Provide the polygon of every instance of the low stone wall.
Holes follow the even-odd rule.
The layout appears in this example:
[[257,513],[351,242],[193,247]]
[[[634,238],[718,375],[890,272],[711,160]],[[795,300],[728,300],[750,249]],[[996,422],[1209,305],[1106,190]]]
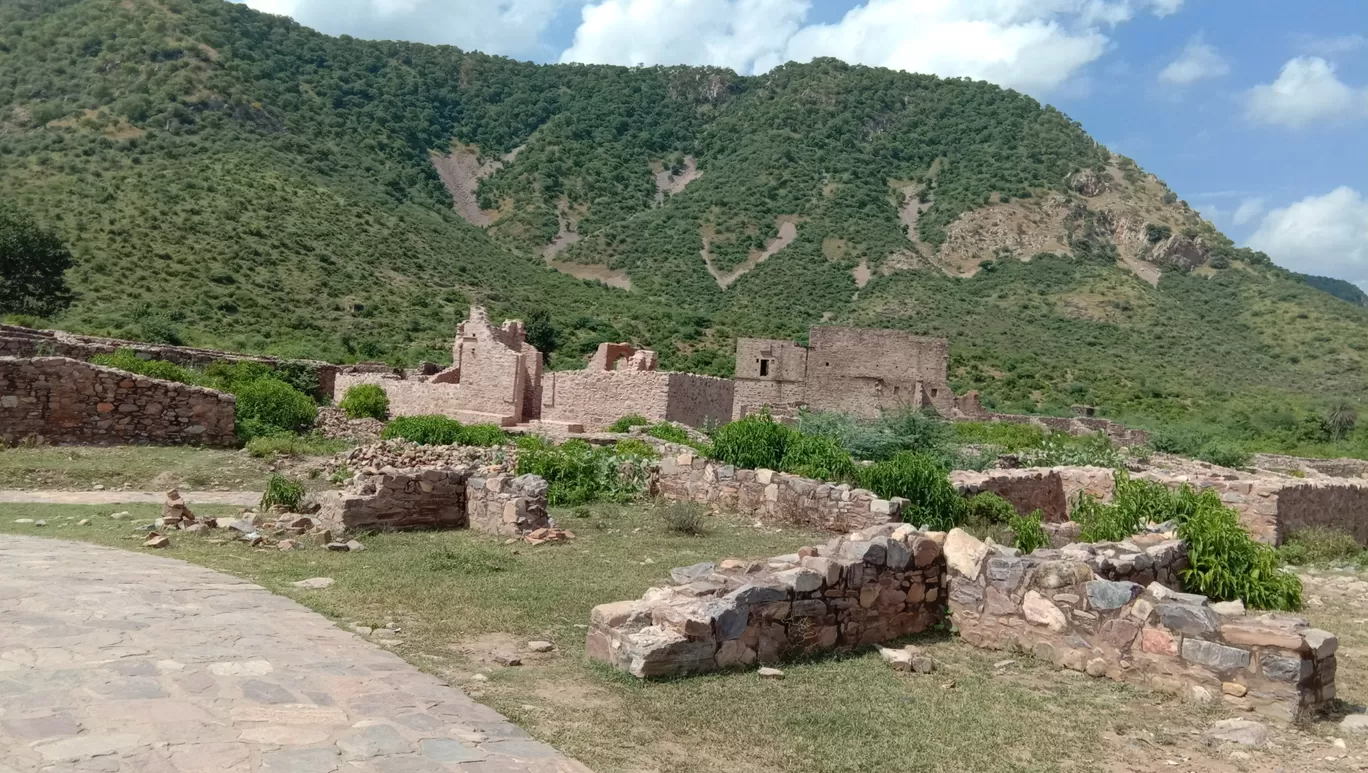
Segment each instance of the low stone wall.
[[732,415],[735,384],[732,380],[680,372],[669,372],[669,391],[665,419],[696,428],[723,424],[729,421]]
[[18,326],[0,324],[0,356],[21,357],[39,357],[58,356],[86,361],[97,354],[108,354],[120,349],[130,349],[143,358],[168,361],[186,367],[203,368],[217,362],[256,362],[275,368],[287,363],[303,365],[314,371],[319,383],[318,395],[323,398],[332,395],[338,366],[327,363],[309,360],[285,360],[277,357],[247,355],[200,348],[146,343],[79,335],[63,331],[30,329]]
[[1062,667],[1204,701],[1219,699],[1287,722],[1323,708],[1334,696],[1336,637],[1309,627],[1305,620],[1285,615],[1245,615],[1242,604],[1210,604],[1205,596],[1176,592],[1157,582],[1146,584],[1100,577],[1092,565],[1067,551],[1038,551],[1026,557],[990,547],[957,529],[946,538],[949,609],[962,638],[975,646],[1028,652]]
[[1066,495],[1062,477],[1057,471],[1049,469],[1012,469],[983,472],[965,471],[955,471],[950,474],[950,479],[962,495],[969,496],[987,492],[996,494],[1011,503],[1020,515],[1027,515],[1038,509],[1042,511],[1042,520],[1048,523],[1059,523],[1069,520],[1069,501]]
[[446,468],[384,469],[374,474],[358,473],[347,490],[328,492],[321,496],[319,519],[325,526],[344,529],[394,530],[418,528],[472,528],[485,533],[503,536],[513,536],[550,525],[547,515],[547,483],[536,475],[515,476],[505,473],[458,466]]
[[669,500],[697,502],[717,511],[736,513],[768,522],[786,523],[844,533],[875,525],[900,521],[904,499],[881,499],[871,492],[844,484],[833,484],[769,470],[741,470],[688,452],[663,455],[653,485],[655,493]]
[[511,386],[505,399],[473,399],[471,390],[463,384],[437,382],[426,378],[404,378],[392,372],[379,372],[372,369],[354,370],[349,368],[336,375],[335,400],[340,402],[350,387],[363,384],[375,385],[384,389],[389,400],[389,412],[392,417],[405,416],[436,415],[445,416],[468,424],[487,423],[509,427],[517,423],[518,415]]
[[548,421],[571,422],[582,425],[589,432],[602,431],[622,416],[636,414],[656,422],[667,419],[670,400],[670,383],[672,374],[664,371],[621,370],[617,371],[576,370],[548,372],[543,377],[540,419]]
[[235,398],[231,395],[204,388],[150,378],[63,357],[22,358],[0,357],[0,439],[12,443],[27,439],[56,444],[199,444],[217,446],[235,446]]
[[848,650],[926,630],[943,620],[944,603],[940,591],[945,562],[935,535],[923,534],[906,525],[887,524],[761,563],[735,560],[701,564],[672,571],[673,587],[650,589],[641,600],[601,605],[592,610],[587,641],[587,656],[639,677],[673,676],[768,663],[811,652]]
[[1291,532],[1309,526],[1321,526],[1349,532],[1362,545],[1368,545],[1368,482],[1334,481],[1319,480],[1283,487],[1275,493],[1277,542],[1281,542]]

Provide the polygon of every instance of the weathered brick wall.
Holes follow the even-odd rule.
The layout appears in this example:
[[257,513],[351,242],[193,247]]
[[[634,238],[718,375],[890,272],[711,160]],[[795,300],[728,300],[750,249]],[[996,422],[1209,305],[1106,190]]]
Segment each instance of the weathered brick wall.
[[899,331],[816,325],[810,332],[810,344],[807,362],[807,403],[815,409],[835,411],[875,419],[885,410],[929,404],[945,417],[952,414],[955,398],[947,380],[948,344],[945,339],[917,337]]
[[731,418],[734,398],[734,384],[731,380],[678,372],[669,372],[666,419],[692,427],[701,427],[726,423]]
[[455,467],[399,469],[388,467],[372,474],[358,473],[346,490],[327,492],[321,498],[319,520],[326,526],[348,530],[368,529],[393,530],[420,528],[466,528],[501,536],[512,536],[547,526],[547,483],[536,475],[519,476],[467,466]]
[[845,533],[867,527],[900,520],[904,499],[881,499],[871,492],[844,484],[833,484],[769,470],[741,470],[687,452],[665,455],[660,462],[653,486],[656,493],[669,500],[697,502],[717,511],[736,513],[767,522],[793,524]]
[[666,420],[670,403],[670,384],[673,373],[661,371],[601,371],[579,370],[549,372],[543,375],[542,400],[540,418],[545,421],[561,421],[581,424],[589,431],[601,431],[623,416],[636,413],[654,421]]
[[1049,469],[1016,469],[1012,470],[995,470],[986,472],[954,471],[950,474],[951,481],[963,495],[970,496],[985,492],[997,494],[1012,504],[1019,514],[1027,515],[1037,509],[1041,510],[1044,522],[1057,523],[1069,520],[1069,501],[1066,495],[1064,484],[1059,472]]
[[1285,615],[1246,615],[1241,605],[1212,605],[1205,596],[1178,593],[1157,582],[1148,584],[1100,577],[1092,566],[1066,551],[1043,550],[1024,557],[992,549],[960,530],[951,531],[945,542],[949,608],[962,638],[975,646],[1028,652],[1064,668],[1135,684],[1205,702],[1218,700],[1289,722],[1326,706],[1335,696],[1336,638],[1327,632],[1311,629],[1305,620]]
[[400,378],[392,374],[369,371],[357,373],[345,368],[336,378],[335,401],[340,401],[351,387],[360,384],[372,384],[382,387],[388,396],[391,416],[442,415],[467,423],[490,423],[509,427],[518,421],[508,405],[501,405],[505,410],[501,412],[486,412],[474,409],[476,405],[488,407],[483,401],[467,399],[468,391],[463,384],[437,383],[427,380]]
[[257,362],[274,368],[285,362],[301,363],[313,369],[319,380],[319,394],[325,396],[333,394],[337,366],[323,362],[300,360],[285,360],[273,357],[246,355],[199,348],[135,342],[78,335],[62,331],[38,330],[8,325],[0,325],[0,356],[25,357],[58,356],[86,361],[96,354],[108,354],[120,349],[130,349],[145,359],[165,360],[185,367],[203,368],[217,362]]
[[1,357],[0,362],[0,437],[8,443],[31,437],[50,443],[113,444],[199,444],[221,446],[235,446],[235,398],[231,395],[199,387],[148,378],[78,360],[58,357],[28,358]]
[[673,587],[649,589],[642,600],[600,605],[592,610],[586,648],[588,656],[639,677],[663,677],[778,662],[786,658],[821,651],[844,651],[926,630],[942,621],[944,608],[940,587],[945,564],[937,541],[904,525],[889,524],[764,562],[730,560],[675,569]]
[[806,378],[808,350],[789,340],[741,338],[737,340],[734,377],[739,380],[765,380],[779,382],[803,382]]
[[798,406],[806,404],[806,390],[804,382],[787,382],[764,380],[747,380],[737,379],[734,383],[732,420],[739,419],[747,415],[760,413],[768,407],[775,416],[783,413],[796,413]]
[[1283,487],[1276,494],[1276,519],[1277,539],[1280,543],[1291,531],[1308,526],[1322,526],[1349,532],[1362,545],[1368,545],[1368,483],[1340,480],[1307,482]]

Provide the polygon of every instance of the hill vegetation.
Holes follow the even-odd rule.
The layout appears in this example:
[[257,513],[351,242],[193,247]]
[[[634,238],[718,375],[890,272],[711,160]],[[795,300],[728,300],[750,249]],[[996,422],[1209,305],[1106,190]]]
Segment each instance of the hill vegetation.
[[[819,320],[895,328],[950,337],[954,387],[981,389],[988,406],[1061,414],[1077,403],[1198,441],[1217,436],[1259,449],[1368,453],[1368,440],[1326,419],[1362,394],[1368,310],[1343,284],[1288,273],[1257,252],[1237,248],[1134,162],[1111,153],[1060,112],[995,85],[817,61],[746,78],[718,68],[537,65],[443,47],[334,38],[224,0],[12,0],[0,7],[0,198],[61,236],[76,260],[67,277],[77,296],[71,308],[39,322],[84,332],[334,360],[443,361],[456,324],[475,300],[497,315],[535,317],[553,367],[574,367],[601,341],[627,340],[659,350],[665,367],[728,375],[737,334],[800,338]],[[431,159],[463,152],[488,163],[474,194],[490,225],[478,227],[457,214]],[[630,274],[631,292],[573,278],[547,266],[542,253],[568,233],[558,259]],[[713,272],[737,277],[723,288]]]

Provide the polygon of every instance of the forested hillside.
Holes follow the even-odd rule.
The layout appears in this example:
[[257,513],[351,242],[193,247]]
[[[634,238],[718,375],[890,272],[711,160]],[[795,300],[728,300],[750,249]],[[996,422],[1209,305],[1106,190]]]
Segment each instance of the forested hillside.
[[[79,299],[66,313],[40,323],[86,332],[345,361],[442,359],[468,303],[478,299],[497,316],[548,313],[558,339],[553,365],[573,366],[600,341],[625,339],[660,350],[664,366],[728,375],[734,335],[801,337],[819,320],[891,327],[951,337],[955,387],[982,389],[986,403],[1004,409],[1059,413],[1080,402],[1141,424],[1192,424],[1264,447],[1345,446],[1320,417],[1363,392],[1368,308],[1343,283],[1288,274],[1259,253],[1237,249],[1158,180],[1098,144],[1066,116],[1023,95],[987,84],[816,61],[749,78],[711,68],[536,65],[442,47],[336,38],[221,0],[10,0],[0,6],[0,200],[59,232],[78,260],[68,277]],[[573,278],[566,271],[613,278],[624,290]]]

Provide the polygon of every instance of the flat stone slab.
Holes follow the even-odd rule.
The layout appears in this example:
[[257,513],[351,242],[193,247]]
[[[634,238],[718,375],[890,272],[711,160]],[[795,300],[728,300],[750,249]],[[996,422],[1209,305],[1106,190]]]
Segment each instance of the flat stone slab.
[[467,773],[485,768],[513,773],[590,773],[588,768],[535,741],[494,711],[300,605],[240,579],[172,559],[79,543],[9,535],[0,544],[0,772],[98,771],[102,773],[257,773],[328,773],[351,770]]

